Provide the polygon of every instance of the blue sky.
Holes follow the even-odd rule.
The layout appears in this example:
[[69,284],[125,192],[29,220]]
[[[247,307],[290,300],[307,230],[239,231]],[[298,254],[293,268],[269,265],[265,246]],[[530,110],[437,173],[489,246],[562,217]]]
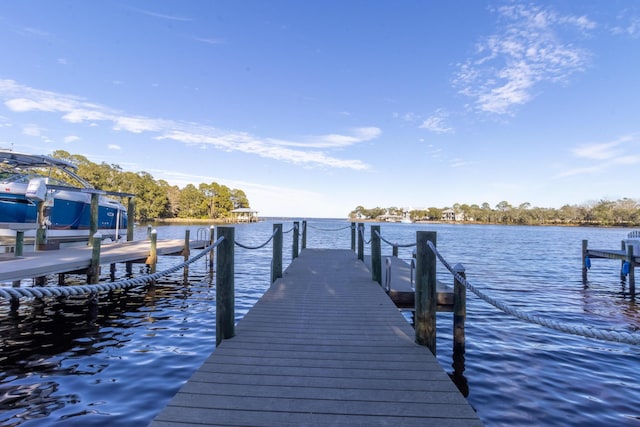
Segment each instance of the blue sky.
[[640,2],[634,0],[536,1],[284,1],[270,1],[106,2],[26,0],[0,3],[0,147],[45,155],[61,149],[99,163],[118,164],[126,171],[144,171],[177,186],[215,182],[245,191],[252,205],[262,216],[344,217],[359,204],[366,207],[449,207],[457,203],[497,205],[501,201],[547,207],[640,197]]

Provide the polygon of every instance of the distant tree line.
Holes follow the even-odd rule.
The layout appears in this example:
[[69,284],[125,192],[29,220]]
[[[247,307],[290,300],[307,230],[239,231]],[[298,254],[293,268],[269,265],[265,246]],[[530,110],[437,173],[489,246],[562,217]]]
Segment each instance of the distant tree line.
[[229,217],[231,210],[239,208],[249,208],[250,204],[244,191],[237,189],[233,189],[215,182],[209,184],[201,183],[196,187],[192,183],[181,189],[177,186],[172,186],[163,180],[155,180],[148,172],[125,172],[119,165],[103,163],[97,164],[80,155],[72,155],[65,151],[59,150],[54,152],[51,156],[71,162],[78,167],[77,174],[95,187],[101,190],[135,194],[135,221],[143,221],[157,219],[180,218],[223,220]]
[[508,201],[503,201],[492,207],[486,202],[481,205],[455,204],[451,207],[441,208],[432,207],[424,210],[411,210],[407,212],[403,209],[395,207],[383,208],[378,207],[370,209],[359,206],[349,213],[349,218],[354,219],[382,220],[408,217],[413,221],[444,221],[450,218],[455,222],[533,225],[586,225],[609,226],[640,226],[640,201],[626,198],[614,201],[604,200],[581,205],[565,205],[558,209],[535,207],[528,203],[523,203],[517,206],[512,206]]

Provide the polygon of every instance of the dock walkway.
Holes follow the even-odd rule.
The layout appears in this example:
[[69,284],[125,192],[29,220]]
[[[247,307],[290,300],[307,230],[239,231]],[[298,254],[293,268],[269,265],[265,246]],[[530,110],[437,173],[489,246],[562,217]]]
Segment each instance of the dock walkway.
[[344,250],[305,249],[237,325],[235,337],[223,341],[152,423],[151,427],[232,425],[237,426],[320,426],[395,425],[482,426],[481,421],[427,348],[415,344],[413,330],[381,287],[371,279],[371,273],[352,251]]
[[[61,249],[45,251],[27,252],[23,256],[17,257],[11,255],[0,258],[0,282],[25,279],[29,278],[54,274],[71,272],[86,269],[91,265],[92,246],[82,245]],[[101,264],[108,264],[124,262],[133,262],[146,259],[150,254],[150,241],[143,241],[108,243],[101,246],[101,253],[100,260]],[[176,239],[157,241],[157,255],[173,255],[180,254],[185,246],[184,240]],[[190,249],[202,248],[206,245],[201,241],[190,241]]]

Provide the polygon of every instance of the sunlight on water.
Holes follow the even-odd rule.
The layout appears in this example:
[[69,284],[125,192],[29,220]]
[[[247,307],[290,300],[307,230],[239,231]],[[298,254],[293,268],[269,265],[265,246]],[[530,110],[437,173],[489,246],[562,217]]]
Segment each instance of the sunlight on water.
[[[92,317],[85,297],[23,302],[17,313],[11,313],[6,303],[0,307],[1,354],[0,396],[0,423],[4,426],[32,426],[59,423],[73,426],[146,425],[215,348],[215,277],[204,257],[190,267],[188,283],[184,284],[182,271],[160,279],[156,285],[100,296],[96,317]],[[485,424],[514,426],[619,425],[640,423],[640,410],[636,409],[640,388],[637,366],[640,348],[582,338],[523,322],[468,294],[466,341],[463,370],[453,368],[450,313],[438,313],[438,361],[447,372],[468,387],[468,398]],[[415,242],[416,230],[437,231],[437,247],[450,264],[463,263],[469,281],[493,297],[522,312],[532,313],[569,324],[622,331],[640,330],[640,311],[619,278],[620,261],[594,259],[587,288],[581,283],[581,239],[588,239],[591,248],[617,249],[628,230],[586,228],[381,224],[383,238],[403,244]],[[271,245],[251,251],[236,247],[236,317],[239,321],[268,288],[272,250]],[[347,221],[309,221],[307,247],[350,248],[351,239]],[[260,245],[272,235],[273,222],[235,226],[236,240],[248,246]],[[201,226],[158,226],[158,238],[183,238],[185,229],[189,228],[193,239]],[[283,262],[285,269],[292,257],[291,222],[283,222],[284,236]],[[161,257],[158,271],[182,261],[181,257]],[[453,281],[440,264],[437,271],[440,280]],[[400,248],[400,258],[411,259],[412,248]],[[117,266],[116,279],[127,277],[124,266]],[[135,264],[133,276],[144,274],[146,267]],[[82,283],[83,278],[75,275],[68,282]],[[136,239],[144,238],[146,230],[138,229]],[[383,243],[383,256],[391,253],[390,247]]]

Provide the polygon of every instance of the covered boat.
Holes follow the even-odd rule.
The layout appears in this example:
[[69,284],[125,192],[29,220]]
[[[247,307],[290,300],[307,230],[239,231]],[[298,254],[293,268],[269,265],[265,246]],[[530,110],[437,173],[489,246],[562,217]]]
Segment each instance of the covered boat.
[[14,238],[17,230],[25,230],[25,237],[35,237],[37,228],[44,228],[47,241],[69,242],[88,239],[91,225],[91,201],[92,193],[99,193],[97,229],[106,238],[116,240],[125,235],[127,230],[127,212],[125,206],[115,199],[106,196],[106,193],[96,190],[86,181],[76,174],[77,166],[67,161],[43,155],[24,154],[0,149],[0,238]]

